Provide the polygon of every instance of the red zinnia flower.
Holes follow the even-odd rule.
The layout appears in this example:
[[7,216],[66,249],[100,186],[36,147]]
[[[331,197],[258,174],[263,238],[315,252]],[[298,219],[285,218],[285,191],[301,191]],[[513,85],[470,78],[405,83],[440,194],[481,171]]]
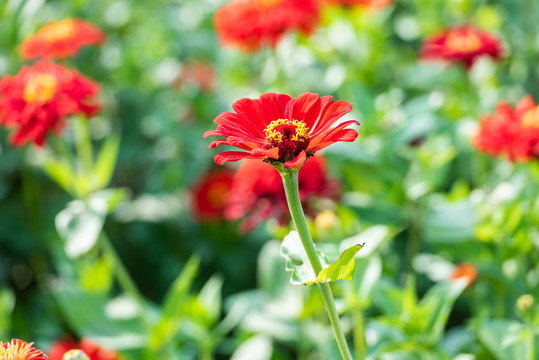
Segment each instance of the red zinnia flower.
[[478,272],[477,268],[472,264],[470,263],[462,263],[458,265],[457,265],[454,270],[451,276],[451,279],[454,280],[463,278],[467,279],[467,287],[471,286],[471,285],[475,280],[477,276]]
[[274,47],[286,31],[300,31],[306,34],[310,34],[319,22],[319,5],[318,0],[233,0],[228,4],[222,7],[216,12],[214,21],[217,34],[221,42],[226,45],[237,46],[247,51],[255,51],[264,46]]
[[392,3],[393,0],[322,0],[322,2],[329,4],[341,5],[346,6],[352,6],[357,5],[365,7],[371,9],[379,9],[388,5]]
[[42,351],[32,347],[33,343],[34,342],[28,343],[18,339],[12,339],[11,342],[6,343],[0,342],[0,360],[47,360],[47,356]]
[[474,143],[477,148],[494,157],[505,156],[511,161],[525,162],[537,158],[539,154],[539,106],[536,105],[532,97],[529,95],[521,99],[514,110],[509,103],[500,102],[492,116],[484,116],[480,121],[478,133],[474,139]]
[[215,221],[223,219],[223,214],[227,198],[232,182],[233,175],[231,169],[221,169],[217,170],[213,170],[203,176],[192,191],[193,199],[193,208],[195,216],[202,221],[207,222]]
[[43,60],[29,67],[25,66],[15,77],[7,75],[0,79],[0,123],[15,130],[11,136],[11,143],[17,146],[32,142],[42,146],[49,132],[59,133],[65,125],[65,116],[81,113],[91,116],[99,109],[93,99],[99,91],[98,85],[78,72],[48,61]]
[[63,58],[76,55],[82,46],[100,44],[104,42],[107,34],[89,22],[74,18],[76,19],[67,19],[59,21],[53,21],[41,27],[35,35],[29,37],[23,41],[20,50],[23,59],[27,60],[38,57],[49,58]]
[[[270,218],[276,218],[283,224],[289,217],[288,207],[281,177],[276,169],[269,164],[254,160],[245,160],[235,174],[229,194],[225,212],[226,218],[233,221],[242,219],[242,227],[244,231],[250,231],[262,222]],[[338,186],[327,174],[325,159],[320,155],[315,155],[305,163],[298,175],[298,182],[300,198],[307,215],[315,217],[316,213],[314,203],[316,199],[338,199]]]
[[53,343],[49,352],[50,360],[62,360],[64,354],[71,350],[77,349],[81,350],[88,356],[90,360],[117,360],[121,359],[118,353],[114,351],[104,349],[87,339],[83,338],[77,343],[70,339],[65,339],[57,341]]
[[426,59],[439,59],[451,62],[461,62],[468,70],[479,57],[485,55],[491,56],[492,58],[496,59],[501,57],[502,47],[501,41],[493,35],[470,26],[461,26],[448,29],[439,34],[433,36],[426,40],[423,44],[421,52],[421,58]]
[[204,137],[216,135],[226,137],[226,140],[217,140],[211,143],[209,147],[214,148],[219,145],[231,145],[247,151],[227,151],[215,156],[215,162],[221,165],[229,161],[235,161],[247,158],[262,159],[272,163],[280,163],[289,168],[295,168],[301,166],[307,158],[319,150],[339,141],[354,141],[358,135],[356,130],[345,128],[352,124],[359,124],[356,120],[345,121],[332,128],[339,118],[351,111],[352,105],[345,101],[333,101],[331,96],[318,97],[318,94],[308,93],[303,94],[296,98],[292,98],[285,94],[267,93],[261,95],[260,99],[240,99],[231,106],[236,112],[224,112],[213,121],[218,124],[217,130],[205,132]]

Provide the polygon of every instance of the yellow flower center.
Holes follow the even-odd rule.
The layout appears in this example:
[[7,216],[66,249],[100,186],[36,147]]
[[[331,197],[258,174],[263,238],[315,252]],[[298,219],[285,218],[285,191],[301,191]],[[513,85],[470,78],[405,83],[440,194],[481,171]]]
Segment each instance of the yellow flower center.
[[42,36],[46,41],[51,42],[63,40],[69,38],[73,34],[75,26],[73,19],[66,19],[61,21],[55,21],[44,25],[40,31],[40,36]]
[[215,207],[220,207],[224,205],[226,199],[226,195],[228,191],[229,187],[224,183],[214,183],[208,190],[208,191],[207,195],[209,203]]
[[264,131],[267,140],[273,145],[279,145],[284,141],[283,137],[295,142],[304,142],[310,138],[308,134],[309,130],[305,123],[297,120],[280,119],[271,122]]
[[32,103],[34,102],[45,103],[51,100],[54,96],[57,90],[58,82],[55,76],[47,73],[39,73],[34,75],[29,79],[24,88],[24,94],[23,96],[25,101]]
[[481,48],[481,41],[479,37],[475,34],[471,32],[461,33],[450,33],[446,40],[446,45],[449,49],[453,51],[458,52],[468,53],[476,51]]
[[522,120],[522,124],[526,127],[532,127],[539,128],[539,106],[538,106],[528,110],[523,116],[521,122]]

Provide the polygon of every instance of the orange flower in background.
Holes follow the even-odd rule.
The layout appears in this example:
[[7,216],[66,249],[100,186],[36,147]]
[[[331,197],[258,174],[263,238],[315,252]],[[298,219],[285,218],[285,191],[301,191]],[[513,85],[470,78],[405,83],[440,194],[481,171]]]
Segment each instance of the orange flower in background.
[[424,59],[435,59],[444,60],[453,63],[462,63],[468,70],[472,66],[477,59],[482,56],[489,56],[495,59],[501,58],[502,48],[502,44],[500,39],[489,33],[482,31],[471,26],[462,26],[451,28],[444,31],[427,39],[423,44],[420,57]]
[[[241,229],[246,232],[250,231],[263,222],[271,218],[277,218],[282,224],[289,219],[289,212],[281,177],[276,169],[269,164],[254,160],[245,160],[234,175],[228,197],[224,216],[231,221],[241,220]],[[329,199],[336,200],[339,196],[339,188],[336,182],[330,178],[326,168],[326,161],[322,156],[317,154],[306,162],[298,174],[298,181],[300,198],[305,212],[308,216],[314,217],[317,212],[316,202],[320,199]]]
[[24,60],[27,60],[38,57],[49,58],[59,58],[59,59],[76,55],[82,46],[102,44],[106,39],[106,33],[89,22],[74,18],[57,21],[53,21],[41,27],[36,34],[25,39],[20,48],[20,52]]
[[513,162],[526,162],[537,158],[539,154],[539,107],[530,95],[528,95],[519,101],[515,108],[505,102],[500,102],[497,107],[493,115],[486,115],[481,119],[478,132],[473,141],[476,148],[494,157],[504,157]]
[[18,74],[12,77],[7,75],[0,79],[0,124],[13,131],[11,135],[11,143],[16,146],[21,146],[29,142],[42,146],[48,134],[61,132],[66,122],[66,116],[77,114],[93,115],[98,109],[95,98],[99,91],[98,85],[88,78],[76,71],[45,60],[43,60],[33,65],[23,67]]
[[365,7],[371,9],[379,9],[391,4],[394,0],[322,0],[323,3],[330,4],[348,6],[360,6]]
[[455,280],[463,278],[467,279],[467,287],[471,286],[471,285],[475,280],[477,276],[478,272],[477,268],[472,264],[470,263],[462,263],[458,265],[457,265],[454,270],[451,276],[451,280]]
[[213,141],[209,147],[214,148],[219,145],[230,145],[246,151],[226,151],[215,156],[215,162],[220,165],[230,161],[235,161],[248,158],[264,160],[273,163],[279,163],[288,168],[296,168],[300,166],[317,151],[339,141],[351,142],[355,140],[358,134],[355,129],[345,129],[352,124],[360,125],[357,121],[353,120],[343,122],[336,126],[332,127],[341,117],[351,111],[352,105],[345,101],[334,101],[330,95],[321,97],[313,93],[305,93],[296,98],[292,98],[287,94],[266,93],[261,95],[259,99],[250,99],[244,98],[235,102],[232,106],[235,112],[224,112],[213,121],[218,124],[217,130],[205,132],[204,137],[217,135],[226,137],[226,139]]
[[232,0],[230,3],[220,8],[215,14],[214,23],[218,38],[223,45],[236,46],[248,52],[256,51],[264,46],[274,47],[285,33],[289,31],[299,31],[305,34],[310,34],[319,23],[319,0]]
[[62,360],[64,354],[71,350],[78,349],[83,351],[88,356],[90,360],[120,360],[121,358],[119,354],[115,351],[107,350],[87,339],[82,338],[78,343],[70,339],[65,339],[56,341],[53,343],[49,352],[49,360]]
[[204,222],[210,222],[222,220],[224,217],[224,211],[229,191],[232,183],[233,173],[230,169],[222,169],[213,170],[203,175],[191,192],[193,198],[192,203],[194,214],[198,219]]
[[34,342],[28,343],[18,339],[12,339],[11,342],[6,343],[0,342],[0,360],[47,360],[47,356],[42,351],[37,349],[32,346]]

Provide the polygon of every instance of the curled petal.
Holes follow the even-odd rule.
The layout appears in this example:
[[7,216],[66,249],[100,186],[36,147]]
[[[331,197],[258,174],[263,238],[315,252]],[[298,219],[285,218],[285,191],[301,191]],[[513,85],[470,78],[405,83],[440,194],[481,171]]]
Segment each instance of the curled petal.
[[284,166],[291,169],[296,168],[299,166],[303,165],[306,160],[306,153],[307,152],[303,151],[300,153],[292,160],[284,163]]
[[228,151],[216,155],[214,158],[215,163],[219,165],[222,165],[227,162],[231,162],[236,161],[250,157],[251,157],[251,154],[247,152],[235,151]]

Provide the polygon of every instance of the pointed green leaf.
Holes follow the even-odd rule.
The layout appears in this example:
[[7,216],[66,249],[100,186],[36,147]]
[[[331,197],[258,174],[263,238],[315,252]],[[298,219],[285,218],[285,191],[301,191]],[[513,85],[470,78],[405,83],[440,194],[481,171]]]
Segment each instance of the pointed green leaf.
[[305,284],[309,285],[318,282],[330,282],[342,279],[352,281],[353,273],[355,265],[354,257],[357,252],[364,246],[362,245],[356,244],[343,252],[338,260],[325,268],[319,273],[315,281],[307,283]]
[[95,182],[96,190],[101,189],[107,186],[112,176],[115,166],[120,144],[120,140],[119,136],[113,135],[106,139],[96,160],[94,168],[93,175]]
[[73,194],[73,185],[74,175],[71,167],[69,163],[62,159],[56,159],[51,156],[47,156],[42,166],[43,171],[57,184],[70,194]]

